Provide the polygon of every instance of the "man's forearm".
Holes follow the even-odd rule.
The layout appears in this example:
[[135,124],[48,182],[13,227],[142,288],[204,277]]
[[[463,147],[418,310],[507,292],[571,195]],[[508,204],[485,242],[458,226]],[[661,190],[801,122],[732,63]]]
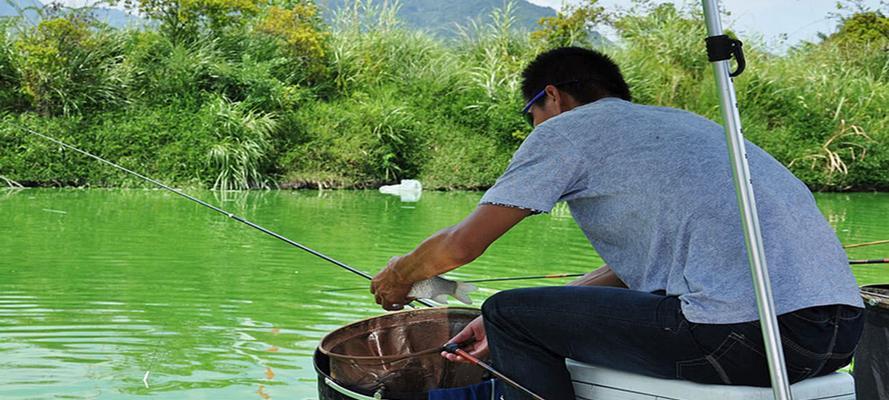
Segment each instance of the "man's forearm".
[[414,282],[430,278],[441,274],[473,261],[481,254],[468,246],[459,236],[458,227],[448,227],[434,234],[423,242],[399,261],[397,271],[405,281]]
[[371,291],[375,296],[375,300],[388,310],[401,309],[406,302],[413,283],[444,273],[472,261],[483,253],[489,245],[521,220],[530,214],[529,210],[483,204],[476,208],[474,212],[458,224],[435,233],[406,255],[392,258],[384,269],[375,276],[371,283]]
[[489,205],[481,205],[471,214],[457,225],[440,230],[424,241],[412,251],[399,259],[395,264],[395,271],[403,282],[415,282],[441,274],[471,262],[483,254],[487,247],[517,223],[530,214],[529,210]]
[[603,266],[567,284],[569,286],[605,286],[625,288],[628,286],[614,273],[608,265],[603,265]]

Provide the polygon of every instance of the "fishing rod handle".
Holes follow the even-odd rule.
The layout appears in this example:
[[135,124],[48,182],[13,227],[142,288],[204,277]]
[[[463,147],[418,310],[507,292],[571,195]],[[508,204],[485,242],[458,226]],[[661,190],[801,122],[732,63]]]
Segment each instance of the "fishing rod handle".
[[531,396],[536,400],[545,400],[545,399],[506,376],[501,373],[486,363],[473,356],[459,347],[468,344],[466,341],[462,343],[450,343],[443,346],[444,351],[463,357],[471,363],[478,366],[487,371],[511,386],[522,391]]
[[475,364],[489,372],[515,388],[520,390],[531,396],[536,400],[545,400],[545,399],[506,376],[501,373],[486,363],[480,360],[461,349],[457,349],[457,354],[470,360]]

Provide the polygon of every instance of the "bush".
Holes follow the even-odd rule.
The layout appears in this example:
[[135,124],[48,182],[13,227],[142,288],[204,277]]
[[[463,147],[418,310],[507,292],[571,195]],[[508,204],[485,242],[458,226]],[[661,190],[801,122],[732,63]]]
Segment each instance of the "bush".
[[72,13],[67,16],[43,20],[37,26],[23,31],[16,41],[17,62],[21,75],[21,85],[33,108],[43,116],[69,115],[76,112],[97,111],[104,107],[121,105],[124,101],[122,88],[126,86],[126,76],[121,66],[123,56],[120,36],[117,32],[101,29],[92,25],[89,20]]
[[228,190],[248,189],[258,187],[267,187],[266,170],[268,163],[266,156],[270,150],[270,138],[276,127],[276,121],[273,115],[255,111],[240,103],[234,103],[220,97],[207,103],[201,114],[200,123],[211,130],[212,134],[211,138],[214,142],[208,153],[212,173],[216,176],[213,185],[213,189]]
[[26,102],[20,90],[19,91],[21,78],[18,70],[14,62],[15,50],[12,40],[8,37],[9,26],[9,22],[0,20],[0,112],[7,111],[20,111]]
[[689,9],[677,9],[671,2],[649,8],[645,8],[615,17],[614,26],[625,43],[624,47],[611,52],[622,69],[626,79],[632,90],[634,101],[695,110],[707,107],[700,100],[714,100],[706,95],[714,92],[712,81],[704,83],[710,70],[702,44],[706,33],[700,12]]
[[232,29],[237,30],[260,11],[259,2],[255,0],[109,0],[109,4],[121,4],[128,9],[146,17],[158,23],[158,32],[167,39],[175,43],[196,43],[206,37],[214,37],[222,35]]
[[426,149],[430,124],[417,117],[419,112],[393,90],[382,89],[370,94],[359,93],[328,103],[317,103],[299,110],[298,115],[300,127],[304,132],[306,139],[288,153],[285,159],[290,174],[287,180],[305,183],[324,184],[328,186],[367,186],[417,176],[427,155]]
[[144,104],[163,105],[187,103],[193,105],[199,105],[208,91],[211,91],[215,80],[214,69],[217,65],[225,63],[222,53],[217,47],[217,41],[210,39],[191,44],[174,42],[156,31],[133,32],[127,44],[126,63],[131,74],[132,86],[130,90],[130,97]]
[[278,42],[278,46],[287,57],[294,71],[299,71],[297,80],[311,84],[316,84],[325,78],[327,64],[329,33],[323,30],[317,8],[311,3],[295,5],[289,9],[273,6],[267,9],[265,14],[256,27],[256,31],[275,38]]
[[[889,56],[883,55],[883,71],[874,75],[874,66],[862,65],[859,56],[843,43],[825,42],[818,46],[795,51],[785,57],[772,60],[769,67],[761,70],[758,80],[770,83],[752,91],[741,90],[740,102],[750,104],[752,119],[762,119],[766,128],[786,131],[786,151],[778,158],[813,188],[837,190],[888,188],[889,184],[884,171],[889,168],[889,156],[886,152],[889,139],[889,117],[885,112],[889,99],[889,83],[886,78]],[[870,47],[862,46],[857,48],[865,58]],[[767,136],[768,131],[750,133],[755,137]]]

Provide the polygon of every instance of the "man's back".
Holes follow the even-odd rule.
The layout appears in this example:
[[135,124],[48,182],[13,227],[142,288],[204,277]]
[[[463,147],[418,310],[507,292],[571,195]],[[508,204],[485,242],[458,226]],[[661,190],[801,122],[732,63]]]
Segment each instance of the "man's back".
[[[690,321],[702,323],[735,323],[758,319],[726,146],[722,128],[708,119],[681,110],[638,105],[615,98],[607,98],[576,108],[540,124],[518,151],[506,173],[481,201],[548,211],[555,199],[567,201],[577,222],[602,257],[631,289],[646,291],[664,290],[681,298],[683,312]],[[817,208],[808,189],[772,157],[748,141],[748,155],[777,310],[781,314],[811,306],[835,304],[861,305],[856,285],[838,239]]]

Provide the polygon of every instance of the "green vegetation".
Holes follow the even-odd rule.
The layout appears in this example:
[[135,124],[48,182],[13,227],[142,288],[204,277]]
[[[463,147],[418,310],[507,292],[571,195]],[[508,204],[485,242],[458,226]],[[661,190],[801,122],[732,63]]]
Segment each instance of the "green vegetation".
[[[510,5],[493,11],[487,21],[462,28],[458,39],[447,41],[403,27],[392,3],[355,0],[329,25],[323,22],[315,5],[307,0],[137,0],[122,3],[149,16],[154,24],[138,30],[114,31],[77,12],[45,17],[35,26],[12,20],[4,22],[0,34],[0,177],[28,185],[126,186],[140,184],[97,163],[23,133],[20,125],[50,134],[152,176],[178,184],[234,189],[266,187],[364,187],[415,177],[434,189],[482,188],[492,184],[530,129],[517,114],[523,102],[518,91],[521,68],[536,54],[554,46],[596,43],[590,32],[607,24],[619,35],[618,44],[602,48],[620,63],[638,102],[684,108],[719,120],[717,93],[703,49],[704,26],[699,11],[639,1],[629,10],[613,13],[590,0],[543,21],[531,34],[515,29],[515,9]],[[815,43],[801,44],[784,55],[770,54],[754,41],[746,41],[749,69],[736,82],[747,136],[788,166],[811,187],[821,190],[889,190],[889,19],[878,10],[858,9],[838,20],[838,32]]]

